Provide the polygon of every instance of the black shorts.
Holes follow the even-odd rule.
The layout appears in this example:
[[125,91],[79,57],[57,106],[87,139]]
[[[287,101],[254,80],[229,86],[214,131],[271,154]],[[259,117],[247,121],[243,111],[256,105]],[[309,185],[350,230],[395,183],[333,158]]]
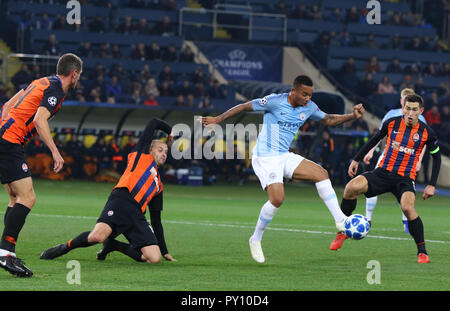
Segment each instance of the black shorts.
[[368,180],[368,191],[364,194],[367,198],[377,196],[384,193],[390,192],[394,194],[400,204],[401,197],[403,193],[409,191],[415,193],[415,184],[413,180],[408,177],[401,176],[395,173],[390,172],[382,168],[377,167],[375,170],[361,174]]
[[0,139],[0,179],[2,184],[7,184],[27,177],[31,177],[31,173],[25,155],[23,146],[21,144],[17,144],[11,143],[3,139]]
[[97,222],[102,222],[108,224],[113,230],[111,237],[114,238],[122,233],[133,247],[140,248],[151,245],[158,245],[158,243],[155,235],[143,213],[130,196],[129,191],[122,189],[115,189],[111,193],[105,206]]

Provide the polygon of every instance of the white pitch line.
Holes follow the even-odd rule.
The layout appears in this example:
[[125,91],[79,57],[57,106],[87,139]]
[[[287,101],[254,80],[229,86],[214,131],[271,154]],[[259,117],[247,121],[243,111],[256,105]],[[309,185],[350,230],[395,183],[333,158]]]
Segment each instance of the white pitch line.
[[[233,228],[250,229],[254,230],[254,226],[247,225],[233,224],[216,223],[204,222],[180,221],[169,220],[165,220],[162,222],[172,224],[190,225],[201,226],[218,227]],[[305,233],[312,234],[319,234],[334,235],[336,234],[335,230],[334,232],[311,230],[308,230],[291,228],[287,228],[267,227],[266,231],[267,230],[287,232]],[[49,214],[41,214],[35,213],[29,215],[43,217],[66,218],[86,219],[93,220],[97,220],[99,217],[85,216],[57,215]],[[368,235],[367,238],[371,238],[393,240],[412,240],[412,238],[393,237],[385,236],[372,235]],[[435,243],[446,244],[450,244],[450,241],[430,240],[425,240],[426,242]]]

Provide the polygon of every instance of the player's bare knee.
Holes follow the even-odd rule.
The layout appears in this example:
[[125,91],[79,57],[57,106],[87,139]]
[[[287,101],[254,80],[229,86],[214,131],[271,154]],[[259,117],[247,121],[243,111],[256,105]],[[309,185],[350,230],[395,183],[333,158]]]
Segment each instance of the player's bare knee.
[[161,262],[162,257],[159,246],[157,245],[150,245],[152,246],[147,246],[141,249],[143,257],[144,257],[146,262],[155,264]]
[[315,178],[316,180],[313,182],[318,182],[323,181],[329,179],[329,175],[327,170],[320,166],[318,166],[317,173],[316,171]]
[[88,242],[91,243],[103,243],[107,237],[103,234],[101,232],[93,231],[89,234],[88,238]]
[[269,200],[272,205],[278,208],[283,204],[284,200],[284,195],[278,195],[273,197]]
[[149,258],[146,257],[146,261],[147,263],[156,264],[161,262],[162,258],[161,256],[153,256]]
[[10,194],[9,205],[7,206],[14,206],[14,205],[17,201],[17,197],[15,196],[11,196]]
[[343,197],[346,199],[353,199],[357,197],[360,192],[360,188],[358,184],[353,182],[354,183],[350,182],[351,183],[348,183],[344,190],[344,192]]
[[29,208],[30,209],[33,207],[36,201],[36,197],[34,193],[35,192],[32,192],[28,194],[15,197],[15,203],[19,203]]

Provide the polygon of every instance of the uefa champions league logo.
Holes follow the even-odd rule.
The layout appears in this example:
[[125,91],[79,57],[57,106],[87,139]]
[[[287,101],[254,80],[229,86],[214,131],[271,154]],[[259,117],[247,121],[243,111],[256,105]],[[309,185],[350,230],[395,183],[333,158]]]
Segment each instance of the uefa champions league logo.
[[244,51],[237,49],[235,49],[228,53],[228,57],[233,60],[244,60],[247,56],[247,55]]

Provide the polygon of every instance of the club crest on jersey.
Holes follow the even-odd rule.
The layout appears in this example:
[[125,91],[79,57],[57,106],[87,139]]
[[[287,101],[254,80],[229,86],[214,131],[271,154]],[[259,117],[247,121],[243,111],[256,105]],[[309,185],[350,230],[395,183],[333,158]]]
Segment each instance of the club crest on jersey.
[[414,142],[417,142],[418,141],[420,137],[418,133],[415,133],[412,138]]
[[306,115],[303,111],[301,114],[300,112],[300,120],[303,121],[306,119]]
[[108,216],[113,216],[114,213],[113,210],[109,210],[107,213]]
[[48,101],[49,105],[54,106],[56,105],[57,101],[56,97],[54,96],[52,96],[48,98]]
[[23,163],[22,165],[22,169],[24,172],[28,172],[28,167],[26,163]]

